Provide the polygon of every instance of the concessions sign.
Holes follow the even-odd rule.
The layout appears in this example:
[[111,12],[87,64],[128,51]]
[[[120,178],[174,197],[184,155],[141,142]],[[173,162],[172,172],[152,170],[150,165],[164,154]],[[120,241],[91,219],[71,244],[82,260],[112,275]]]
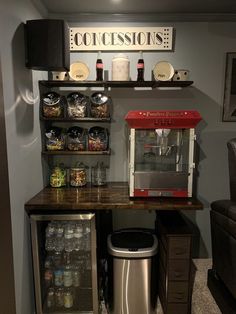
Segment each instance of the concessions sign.
[[173,42],[173,27],[142,27],[110,28],[80,28],[74,27],[70,29],[70,50],[73,51],[115,51],[120,50],[125,51],[142,50],[150,50],[154,51],[156,50],[171,51]]

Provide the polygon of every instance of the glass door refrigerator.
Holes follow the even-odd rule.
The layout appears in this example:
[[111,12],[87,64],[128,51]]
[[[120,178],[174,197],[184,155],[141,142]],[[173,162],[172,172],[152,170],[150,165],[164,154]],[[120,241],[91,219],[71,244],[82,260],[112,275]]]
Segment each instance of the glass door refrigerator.
[[89,213],[87,214],[57,215],[33,215],[30,217],[31,229],[31,236],[33,260],[35,293],[36,307],[36,313],[39,314],[53,313],[57,314],[66,313],[77,314],[98,313],[97,265],[96,252],[96,243],[95,214]]

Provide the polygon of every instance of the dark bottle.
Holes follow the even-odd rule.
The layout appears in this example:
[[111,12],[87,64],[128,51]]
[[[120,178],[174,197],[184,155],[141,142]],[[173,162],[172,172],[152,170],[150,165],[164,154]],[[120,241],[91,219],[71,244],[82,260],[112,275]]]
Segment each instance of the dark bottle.
[[137,65],[137,81],[144,81],[144,61],[142,52],[140,52],[140,54]]
[[101,52],[98,52],[98,54],[96,64],[96,81],[103,81],[103,63],[101,57]]

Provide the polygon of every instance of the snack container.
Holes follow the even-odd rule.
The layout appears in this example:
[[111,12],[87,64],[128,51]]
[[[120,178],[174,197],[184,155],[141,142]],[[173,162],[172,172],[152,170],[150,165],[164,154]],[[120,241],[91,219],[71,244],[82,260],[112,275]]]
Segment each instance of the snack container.
[[53,187],[59,187],[66,186],[66,170],[63,168],[57,166],[55,167],[54,167],[51,173],[50,178],[50,186]]
[[123,54],[119,54],[115,56],[112,61],[112,81],[129,81],[130,79],[130,62],[127,56]]
[[63,150],[65,149],[65,136],[62,131],[62,128],[56,127],[51,127],[51,128],[47,130],[45,134],[46,140],[46,148],[48,151]]
[[88,114],[89,100],[90,99],[81,93],[77,92],[72,92],[74,93],[70,93],[67,97],[67,114],[69,118],[83,118],[87,116]]
[[100,92],[95,92],[97,93],[93,93],[91,97],[91,110],[90,108],[91,117],[96,118],[108,118],[110,115],[110,101],[109,97],[105,94]]
[[69,128],[67,132],[67,146],[68,150],[73,151],[85,151],[87,146],[86,144],[87,140],[86,130],[85,129],[80,127],[75,126],[70,128]]
[[107,129],[97,126],[90,128],[88,132],[88,150],[91,151],[106,151],[108,148],[108,133]]
[[46,118],[58,118],[63,116],[63,109],[62,98],[58,93],[54,92],[50,92],[45,94],[44,95],[42,101],[43,102],[42,109],[43,116]]
[[79,187],[83,186],[87,184],[87,169],[88,167],[83,163],[78,163],[80,164],[75,164],[77,165],[73,168],[70,168],[70,185],[74,187]]

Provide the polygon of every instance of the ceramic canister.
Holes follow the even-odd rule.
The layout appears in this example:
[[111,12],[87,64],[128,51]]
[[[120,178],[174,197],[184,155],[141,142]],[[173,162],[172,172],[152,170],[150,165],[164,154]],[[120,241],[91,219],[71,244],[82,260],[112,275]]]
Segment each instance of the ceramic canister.
[[181,69],[179,70],[175,70],[174,76],[173,77],[173,81],[184,81],[188,80],[189,72],[190,71],[185,69]]
[[128,57],[123,54],[119,54],[115,56],[112,61],[112,80],[115,81],[129,81],[130,79],[130,62],[128,58]]

